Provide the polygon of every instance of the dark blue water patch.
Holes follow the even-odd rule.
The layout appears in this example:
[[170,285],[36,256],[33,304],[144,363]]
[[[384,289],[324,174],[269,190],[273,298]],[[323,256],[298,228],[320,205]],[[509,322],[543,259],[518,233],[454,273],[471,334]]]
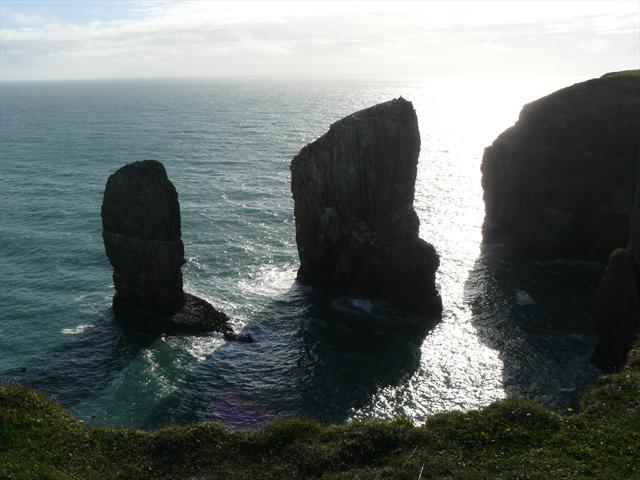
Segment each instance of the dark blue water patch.
[[509,397],[533,398],[550,407],[561,410],[570,404],[575,405],[585,388],[595,379],[599,371],[588,364],[595,345],[596,337],[592,319],[596,289],[604,269],[602,264],[570,261],[560,262],[537,262],[514,258],[503,254],[500,245],[484,245],[482,254],[477,260],[465,285],[465,292],[473,313],[472,322],[482,341],[499,351],[504,364],[504,386]]

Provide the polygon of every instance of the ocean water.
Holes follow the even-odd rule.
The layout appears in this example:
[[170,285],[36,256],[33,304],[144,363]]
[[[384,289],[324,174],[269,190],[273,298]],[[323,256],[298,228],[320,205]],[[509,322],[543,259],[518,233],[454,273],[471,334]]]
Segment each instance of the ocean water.
[[[595,342],[590,316],[594,292],[602,266],[568,261],[542,263],[510,260],[498,245],[482,245],[481,229],[484,213],[479,167],[484,147],[515,121],[523,104],[579,79],[553,77],[529,79],[419,79],[379,82],[287,83],[198,80],[161,80],[30,83],[1,83],[0,93],[0,382],[17,381],[37,388],[89,423],[151,427],[169,423],[215,418],[233,426],[252,428],[276,418],[303,416],[331,423],[366,417],[410,416],[418,424],[437,411],[473,409],[505,397],[530,397],[560,411],[573,403],[599,372],[588,364]],[[294,282],[297,264],[289,167],[292,157],[305,145],[324,133],[331,123],[356,110],[402,95],[413,102],[419,118],[422,142],[415,201],[423,238],[434,244],[442,259],[437,281],[445,305],[442,319],[419,322],[380,302],[335,291],[319,291]],[[226,343],[218,334],[149,336],[116,322],[109,306],[113,292],[110,267],[101,240],[100,205],[107,176],[127,162],[151,158],[162,161],[179,193],[186,258],[184,269],[185,289],[207,299],[230,315],[234,328],[255,336],[255,344]]]

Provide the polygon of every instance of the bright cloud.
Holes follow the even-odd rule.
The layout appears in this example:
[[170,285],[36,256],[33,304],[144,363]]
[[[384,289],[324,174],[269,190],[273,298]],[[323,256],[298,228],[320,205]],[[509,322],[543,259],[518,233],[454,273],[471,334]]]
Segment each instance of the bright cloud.
[[248,2],[162,1],[112,2],[113,12],[105,12],[106,2],[93,3],[102,10],[69,11],[69,5],[51,0],[38,9],[21,10],[26,2],[5,1],[0,14],[3,19],[0,31],[0,66],[2,80],[18,79],[207,76],[232,77],[355,77],[408,76],[498,73],[552,73],[598,75],[610,70],[638,68],[640,7],[637,2],[355,2]]

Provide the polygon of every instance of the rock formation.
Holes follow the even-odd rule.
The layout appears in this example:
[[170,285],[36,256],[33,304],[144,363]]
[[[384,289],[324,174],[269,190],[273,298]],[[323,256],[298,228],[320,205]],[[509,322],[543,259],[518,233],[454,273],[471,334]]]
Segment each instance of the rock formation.
[[525,106],[516,124],[502,133],[484,153],[482,168],[486,215],[483,229],[485,240],[504,242],[531,258],[577,258],[604,261],[615,248],[626,246],[629,236],[629,209],[633,201],[635,163],[639,155],[640,115],[640,76],[621,74],[583,82],[558,91]]
[[102,208],[103,237],[107,254],[114,268],[113,278],[118,301],[134,304],[142,308],[174,314],[185,305],[182,281],[181,267],[184,262],[180,212],[177,193],[160,162],[148,160],[127,164],[109,177],[105,190]]
[[213,308],[207,301],[183,292],[181,267],[184,262],[184,250],[181,238],[181,221],[177,192],[167,176],[164,166],[154,159],[131,163],[121,168],[108,178],[105,190],[102,207],[103,238],[107,255],[114,269],[113,280],[116,292],[113,301],[113,311],[130,321],[135,321],[160,330],[200,331],[217,330],[232,338],[236,337],[229,326],[227,316]]
[[636,185],[634,206],[632,210],[630,226],[630,235],[629,246],[634,260],[639,267],[640,265],[640,158],[639,156],[636,171]]
[[327,133],[301,150],[291,163],[292,188],[296,226],[296,237],[300,262],[298,280],[315,285],[347,288],[356,293],[379,298],[406,310],[423,316],[440,314],[442,303],[435,287],[435,273],[440,262],[433,246],[419,238],[419,220],[413,208],[414,192],[420,146],[420,139],[416,114],[411,103],[401,97],[352,114],[333,124]]
[[630,249],[617,249],[612,253],[604,275],[598,287],[594,323],[599,336],[599,340],[595,351],[592,360],[597,366],[607,371],[615,370],[625,365],[628,353],[640,333],[640,158],[636,174],[636,183],[635,204],[632,210],[630,225]]
[[596,365],[606,371],[615,370],[625,365],[628,353],[640,332],[640,284],[638,280],[636,265],[630,252],[626,249],[617,249],[612,254],[603,277],[598,287],[594,322],[599,338],[592,360]]

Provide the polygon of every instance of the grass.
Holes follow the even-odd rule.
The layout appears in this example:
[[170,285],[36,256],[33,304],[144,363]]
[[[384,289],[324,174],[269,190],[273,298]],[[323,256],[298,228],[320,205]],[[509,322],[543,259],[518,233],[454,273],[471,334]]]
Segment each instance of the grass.
[[632,76],[630,77],[640,76],[640,69],[630,69],[632,70],[627,70],[607,73],[601,76],[603,77],[600,78],[622,77],[627,77]]
[[416,427],[407,419],[357,421],[340,425],[323,425],[307,420],[286,420],[274,422],[259,432],[234,431],[214,422],[169,426],[153,432],[131,429],[87,426],[41,394],[18,385],[0,386],[0,479],[300,479],[587,479],[640,479],[640,346],[630,352],[628,365],[618,373],[602,376],[584,395],[580,412],[560,416],[529,400],[503,400],[478,411],[445,413],[431,416],[424,426]]

